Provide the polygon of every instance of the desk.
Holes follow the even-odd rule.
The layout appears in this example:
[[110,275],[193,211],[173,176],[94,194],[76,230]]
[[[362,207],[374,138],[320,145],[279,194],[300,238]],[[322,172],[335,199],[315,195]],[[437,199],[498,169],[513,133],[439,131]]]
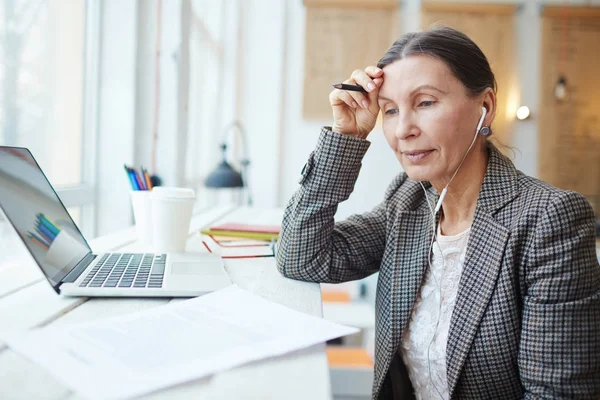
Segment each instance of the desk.
[[[13,351],[2,342],[2,338],[7,332],[48,325],[87,321],[99,318],[119,315],[162,305],[178,299],[106,299],[70,298],[58,296],[43,278],[39,270],[32,260],[24,259],[1,270],[3,281],[0,285],[0,399],[44,399],[77,400],[82,398],[57,381],[43,369]],[[144,399],[330,399],[331,395],[328,367],[324,345],[318,345],[299,352],[250,364],[209,377],[147,395]],[[234,283],[266,298],[300,311],[317,316],[322,316],[320,288],[318,284],[295,281],[282,277],[276,269],[274,258],[257,258],[253,259],[225,259],[225,267]],[[196,212],[192,220],[186,251],[199,251],[202,247],[198,229],[210,223],[238,220],[248,214],[250,210],[230,207],[216,207]],[[135,232],[132,228],[115,234],[90,241],[93,252],[114,251],[139,251],[139,246],[135,241]]]

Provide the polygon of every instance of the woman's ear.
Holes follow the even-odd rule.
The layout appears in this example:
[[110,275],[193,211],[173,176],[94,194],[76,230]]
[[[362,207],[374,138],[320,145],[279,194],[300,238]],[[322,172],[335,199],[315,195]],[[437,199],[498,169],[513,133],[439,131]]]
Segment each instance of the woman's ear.
[[491,88],[487,88],[483,95],[483,102],[482,106],[486,108],[487,112],[483,125],[490,127],[495,117],[496,111],[496,96],[494,92]]

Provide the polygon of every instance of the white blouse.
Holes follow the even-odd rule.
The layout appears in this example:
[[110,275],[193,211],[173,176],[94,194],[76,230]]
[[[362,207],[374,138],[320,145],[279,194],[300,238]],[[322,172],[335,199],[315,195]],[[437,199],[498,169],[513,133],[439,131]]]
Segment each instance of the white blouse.
[[438,227],[436,241],[433,245],[431,267],[428,271],[415,303],[409,323],[404,331],[401,349],[401,355],[406,366],[414,389],[417,400],[436,399],[449,399],[446,365],[446,350],[451,316],[455,305],[470,229],[453,236],[442,236]]

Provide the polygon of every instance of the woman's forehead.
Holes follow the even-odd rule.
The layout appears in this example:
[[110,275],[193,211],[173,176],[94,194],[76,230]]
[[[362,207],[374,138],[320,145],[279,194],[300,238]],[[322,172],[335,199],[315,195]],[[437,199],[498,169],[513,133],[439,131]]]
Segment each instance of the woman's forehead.
[[413,90],[425,85],[429,85],[437,88],[443,92],[450,92],[460,88],[460,83],[454,76],[444,62],[434,57],[426,55],[412,55],[387,65],[383,69],[384,73],[383,77],[384,81],[380,91],[380,96],[389,98],[410,95]]

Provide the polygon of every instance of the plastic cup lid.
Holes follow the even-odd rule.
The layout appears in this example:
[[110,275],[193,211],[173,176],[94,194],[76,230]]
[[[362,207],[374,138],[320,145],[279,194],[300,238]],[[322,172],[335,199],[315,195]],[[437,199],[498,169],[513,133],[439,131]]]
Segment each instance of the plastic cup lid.
[[196,199],[195,191],[189,188],[171,187],[164,187],[158,186],[153,188],[151,192],[153,198],[160,199],[180,199],[184,200],[189,199]]

